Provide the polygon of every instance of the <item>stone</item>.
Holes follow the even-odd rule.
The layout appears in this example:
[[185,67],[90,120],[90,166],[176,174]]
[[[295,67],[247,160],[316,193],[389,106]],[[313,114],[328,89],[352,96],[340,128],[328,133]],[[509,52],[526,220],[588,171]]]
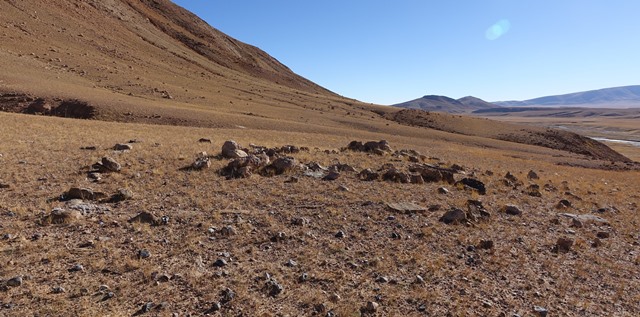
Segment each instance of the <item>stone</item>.
[[610,236],[609,232],[601,231],[600,231],[597,233],[597,237],[600,239],[605,239],[610,237]]
[[424,184],[425,182],[423,176],[419,174],[409,174],[410,179],[409,182],[413,184]]
[[328,181],[332,181],[337,180],[340,176],[341,174],[338,172],[334,171],[330,171],[327,175],[322,178],[322,180]]
[[310,221],[306,218],[299,217],[297,218],[292,219],[291,223],[294,225],[299,226],[303,226],[308,225]]
[[463,210],[456,208],[452,208],[443,215],[439,220],[440,221],[445,223],[446,224],[453,224],[466,223],[467,219],[466,214]]
[[72,187],[67,191],[65,195],[65,199],[69,200],[71,199],[92,200],[94,199],[94,193],[92,189],[88,188],[84,188]]
[[254,155],[250,155],[245,157],[239,158],[234,159],[229,162],[227,166],[220,170],[220,174],[227,177],[228,179],[235,178],[246,178],[251,176],[253,172],[265,166],[269,163],[269,159],[265,154],[258,156]]
[[389,281],[389,279],[385,276],[380,276],[374,280],[378,283],[388,283]]
[[83,265],[80,264],[76,264],[67,270],[70,272],[77,272],[84,271],[84,269]]
[[289,259],[285,264],[285,266],[289,267],[293,267],[297,266],[297,262],[291,259]]
[[98,163],[101,168],[99,168],[101,172],[117,172],[121,171],[121,164],[120,164],[114,159],[110,157],[103,157],[100,163]]
[[346,235],[344,231],[338,231],[335,235],[336,238],[342,238],[346,237]]
[[571,202],[565,199],[561,199],[556,206],[557,209],[563,209],[570,208],[572,206]]
[[214,302],[211,307],[204,313],[206,315],[219,311],[222,307],[220,302]]
[[66,292],[65,288],[64,288],[60,286],[56,286],[52,288],[52,293],[55,294],[61,294]]
[[609,224],[608,220],[598,216],[589,214],[579,214],[563,213],[559,213],[558,215],[578,220],[584,224],[594,223],[603,224]]
[[373,301],[369,301],[361,310],[363,313],[368,314],[375,314],[379,307],[379,305],[378,303]]
[[0,189],[7,189],[11,188],[11,185],[7,183],[1,182],[0,183]]
[[196,159],[191,165],[191,169],[196,170],[200,170],[210,168],[211,164],[210,158],[209,157],[206,152],[203,152],[199,153]]
[[338,188],[339,191],[347,192],[350,191],[350,188],[344,185],[340,185]]
[[201,138],[197,141],[200,143],[212,143],[211,139],[207,138]]
[[279,175],[287,173],[291,171],[299,165],[296,159],[292,157],[280,157],[275,160],[269,165],[265,168],[266,174],[275,175]]
[[408,183],[410,182],[410,178],[409,174],[403,172],[397,169],[393,168],[392,168],[388,170],[382,175],[382,180],[387,181],[399,183]]
[[470,188],[475,190],[481,195],[485,195],[486,193],[486,188],[484,183],[476,179],[470,178],[465,178],[456,183],[456,184],[460,184],[464,187],[466,188]]
[[445,195],[449,193],[449,190],[447,188],[443,187],[439,187],[437,190],[438,193],[441,194],[445,194]]
[[110,201],[113,202],[119,202],[133,199],[134,195],[132,191],[128,189],[124,188],[121,188],[117,190],[117,192],[111,197]]
[[113,150],[118,151],[123,151],[132,150],[133,148],[131,144],[116,144],[113,148]]
[[161,223],[157,217],[153,214],[149,212],[143,211],[128,220],[129,223],[145,223],[150,225],[155,226],[159,225]]
[[280,294],[284,291],[284,287],[280,284],[273,278],[269,278],[265,283],[265,288],[269,296],[274,297],[278,296]]
[[233,227],[229,225],[224,227],[220,230],[220,231],[223,236],[227,236],[236,235],[237,233],[234,227]]
[[509,172],[507,172],[507,174],[503,177],[507,180],[513,183],[519,182],[518,181],[518,180],[514,175]]
[[43,224],[67,224],[72,223],[79,220],[83,218],[81,213],[77,210],[64,210],[59,208],[55,208],[49,215],[44,217],[42,221]]
[[356,169],[350,165],[348,164],[347,164],[338,163],[333,165],[328,168],[329,171],[342,172],[356,172]]
[[370,169],[364,169],[358,174],[358,178],[361,180],[366,181],[372,181],[377,180],[380,176],[379,174],[375,172]]
[[538,180],[539,178],[539,177],[536,172],[535,172],[532,170],[530,170],[527,175],[527,178],[530,180]]
[[139,259],[146,259],[150,257],[151,256],[150,251],[149,251],[145,249],[142,249],[138,251],[137,255]]
[[227,265],[227,261],[223,259],[217,259],[213,264],[214,267],[223,267]]
[[501,212],[505,213],[508,215],[514,215],[514,216],[523,214],[522,213],[522,211],[517,206],[513,205],[506,205],[501,208]]
[[241,150],[239,145],[236,141],[232,140],[228,140],[223,144],[222,149],[222,155],[223,157],[232,159],[241,158],[247,157],[248,155],[245,151]]
[[22,276],[17,276],[7,280],[6,285],[10,287],[17,287],[22,285],[23,284],[23,280]]
[[558,253],[565,253],[569,252],[574,242],[572,239],[562,237],[557,240],[554,250]]
[[425,282],[424,278],[420,275],[416,275],[415,281],[413,281],[417,284],[424,284]]
[[398,212],[407,213],[422,212],[427,211],[427,208],[418,205],[413,203],[407,202],[402,202],[398,203],[387,203],[387,207],[392,210]]
[[468,212],[467,215],[468,218],[472,218],[471,220],[475,221],[479,220],[483,218],[489,218],[491,215],[484,207],[482,202],[477,200],[468,200],[467,203]]
[[493,248],[494,247],[494,243],[493,240],[481,240],[477,247],[479,249],[483,249],[488,250]]
[[548,315],[548,311],[546,308],[539,306],[534,306],[534,313],[539,317],[545,317]]

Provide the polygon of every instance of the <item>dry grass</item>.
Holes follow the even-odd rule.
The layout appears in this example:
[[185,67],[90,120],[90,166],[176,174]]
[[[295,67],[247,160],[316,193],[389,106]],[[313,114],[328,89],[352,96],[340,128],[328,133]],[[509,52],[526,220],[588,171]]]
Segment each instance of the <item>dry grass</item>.
[[[311,152],[294,154],[302,162],[347,163],[358,169],[377,168],[388,162],[404,167],[408,161],[354,152],[323,153],[324,149],[339,149],[352,139],[344,136],[278,132],[260,133],[246,129],[229,130],[125,124],[2,114],[0,151],[2,167],[0,178],[12,188],[0,190],[1,230],[14,238],[0,241],[3,266],[0,275],[6,279],[19,275],[27,277],[23,286],[6,290],[3,302],[16,305],[1,312],[12,315],[57,314],[64,311],[83,316],[102,315],[121,316],[134,314],[144,302],[167,303],[166,307],[151,314],[191,313],[198,315],[209,309],[226,287],[232,289],[237,296],[221,310],[221,316],[244,314],[259,316],[311,315],[319,303],[341,316],[357,316],[367,301],[377,300],[381,305],[378,315],[423,315],[417,309],[423,304],[430,315],[469,315],[530,314],[534,304],[546,307],[554,314],[571,316],[636,315],[639,310],[632,299],[638,298],[638,237],[637,196],[632,189],[640,185],[638,172],[620,172],[561,167],[541,154],[487,148],[399,136],[391,138],[393,148],[414,148],[446,165],[458,164],[487,184],[488,194],[483,196],[440,183],[420,185],[361,181],[348,173],[333,183],[300,176],[299,183],[287,184],[288,175],[267,178],[255,175],[248,179],[226,180],[215,172],[227,162],[215,160],[210,170],[187,172],[181,170],[202,150],[216,155],[224,139],[270,146],[289,144],[311,147]],[[65,204],[54,199],[75,185],[111,194],[123,186],[135,192],[135,199],[108,205],[109,212],[90,215],[77,223],[43,226],[36,224],[42,215]],[[464,208],[467,199],[480,199],[492,214],[491,219],[470,227],[443,224],[437,220],[449,206]],[[556,203],[568,198],[574,207],[566,212],[589,213],[598,208],[615,207],[601,215],[609,220],[610,226],[587,225],[573,229],[566,218],[556,222]],[[124,164],[122,173],[107,175],[101,183],[87,181],[84,169],[106,154]],[[412,202],[425,206],[440,204],[443,210],[416,214],[399,214],[386,209],[385,202]],[[144,224],[129,224],[126,220],[143,210],[171,217],[169,226],[150,227]],[[267,272],[285,288],[276,298],[267,296],[262,279]],[[555,185],[557,192],[542,191],[542,198],[527,196],[522,190],[530,183]],[[571,252],[563,255],[550,252],[557,239],[566,236],[576,240]],[[497,212],[504,203],[520,205],[524,214],[518,218]],[[518,189],[504,186],[502,179],[508,170],[526,184]],[[111,145],[139,138],[132,151],[121,153],[110,150]],[[467,245],[477,245],[481,240],[494,240],[495,249],[467,251]],[[207,230],[231,225],[237,233],[227,237]],[[611,234],[599,248],[590,247],[600,230]],[[97,287],[107,284],[116,297],[103,301]],[[299,216],[310,220],[307,226],[295,226],[290,222]],[[361,139],[381,139],[381,135],[359,131]],[[534,169],[542,179],[528,181],[525,174]],[[139,249],[150,250],[151,258],[137,259]],[[222,269],[212,265],[220,257],[230,262]],[[72,273],[66,270],[80,262],[86,270]],[[79,248],[86,239],[96,241],[94,248]],[[270,239],[280,231],[287,237],[276,243]],[[451,189],[450,195],[436,194],[441,185]],[[155,282],[161,273],[172,277],[168,282]],[[66,293],[52,294],[53,286],[64,286]],[[196,142],[201,137],[212,137],[214,144]],[[342,240],[333,236],[340,229],[348,235]],[[425,279],[425,285],[413,283],[417,274]],[[79,150],[87,145],[96,145],[97,151]],[[380,275],[389,278],[390,283],[375,282]],[[309,276],[307,282],[298,282],[302,272]],[[297,266],[286,267],[289,258],[297,262]],[[348,186],[349,191],[338,191],[338,185]],[[31,240],[34,233],[43,234],[41,239]],[[401,239],[391,239],[392,232],[400,235]],[[469,264],[469,256],[481,261]],[[566,190],[583,200],[565,195]]]

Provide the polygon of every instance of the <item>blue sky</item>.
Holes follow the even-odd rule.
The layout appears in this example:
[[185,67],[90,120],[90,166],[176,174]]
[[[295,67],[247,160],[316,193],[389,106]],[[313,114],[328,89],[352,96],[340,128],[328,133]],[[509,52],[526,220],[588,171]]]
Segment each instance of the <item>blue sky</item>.
[[455,98],[471,95],[490,101],[531,99],[536,97],[610,87],[640,84],[640,1],[632,0],[336,0],[309,1],[292,0],[173,0],[179,5],[195,13],[214,27],[235,38],[261,48],[297,73],[341,95],[376,104],[392,104],[407,101],[429,94],[444,95]]

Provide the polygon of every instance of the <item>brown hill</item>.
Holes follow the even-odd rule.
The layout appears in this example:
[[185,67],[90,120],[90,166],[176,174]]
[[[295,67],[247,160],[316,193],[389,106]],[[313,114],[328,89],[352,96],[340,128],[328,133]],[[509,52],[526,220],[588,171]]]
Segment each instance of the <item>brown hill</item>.
[[395,107],[410,109],[417,109],[427,111],[431,111],[451,113],[470,113],[474,111],[484,109],[499,108],[499,106],[490,103],[478,98],[470,96],[464,97],[457,100],[449,97],[436,95],[427,95],[420,98],[413,100],[393,105]]

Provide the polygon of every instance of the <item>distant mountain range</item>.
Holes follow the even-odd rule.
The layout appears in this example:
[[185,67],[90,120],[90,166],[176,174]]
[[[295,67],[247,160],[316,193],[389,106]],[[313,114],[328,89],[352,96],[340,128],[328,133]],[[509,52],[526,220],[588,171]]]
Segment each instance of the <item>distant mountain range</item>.
[[633,86],[626,86],[586,91],[560,95],[548,96],[522,101],[503,101],[494,102],[492,103],[503,107],[562,107],[567,106],[576,107],[599,108],[623,108],[640,107],[640,84]]
[[421,98],[393,105],[393,106],[402,108],[413,109],[418,109],[428,111],[455,113],[469,113],[478,110],[495,108],[500,107],[496,105],[475,97],[469,96],[458,99],[455,99],[444,96],[432,95],[428,95]]

